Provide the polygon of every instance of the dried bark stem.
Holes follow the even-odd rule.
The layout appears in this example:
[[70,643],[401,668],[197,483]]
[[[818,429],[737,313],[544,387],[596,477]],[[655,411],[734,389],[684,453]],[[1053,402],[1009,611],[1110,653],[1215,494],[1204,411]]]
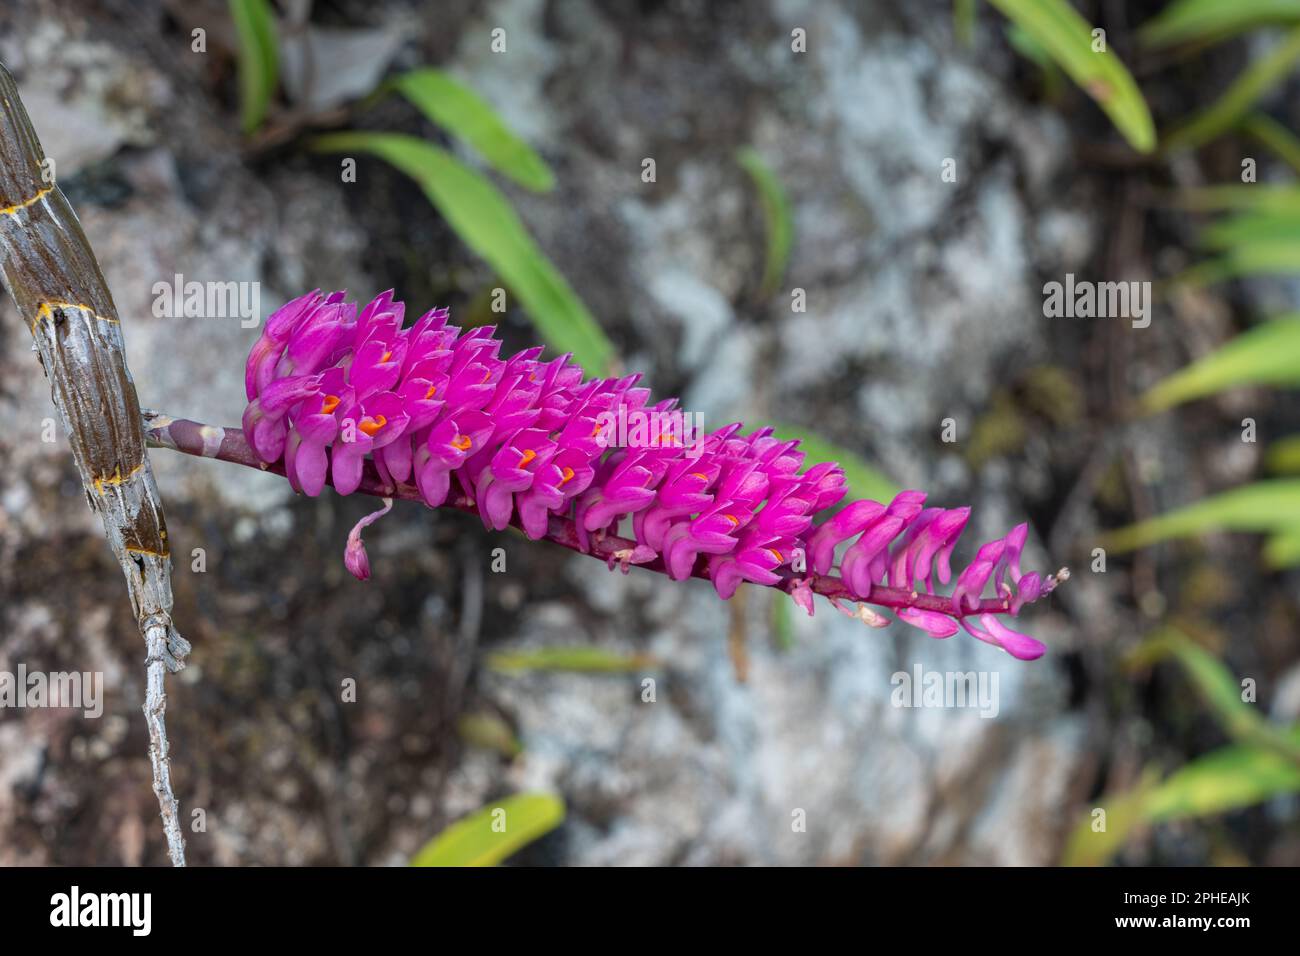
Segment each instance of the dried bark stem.
[[91,508],[101,516],[109,543],[125,575],[137,623],[147,645],[147,691],[144,710],[150,734],[153,776],[172,864],[184,866],[184,843],[171,784],[165,723],[164,674],[181,668],[190,647],[172,625],[169,547],[163,511],[146,452],[137,396],[127,367],[120,321],[112,297],[76,216],[57,184],[10,73],[0,64],[0,279],[31,330]]
[[[283,461],[268,466],[260,460],[248,444],[242,429],[217,427],[146,410],[142,413],[148,444],[200,457],[206,457],[284,475]],[[799,574],[783,568],[781,581],[773,586],[788,593],[802,586],[835,601],[860,602],[890,608],[918,608],[956,616],[950,597],[874,584],[867,596],[854,595],[840,578],[833,575]],[[553,514],[544,539],[569,549],[605,560],[611,567],[622,562],[637,542],[615,535],[592,534],[589,549],[582,549],[573,519]],[[415,485],[408,483],[385,483],[371,461],[366,460],[358,492],[378,497],[423,501]],[[981,599],[975,608],[965,608],[962,616],[1010,613],[1010,600],[1003,598]],[[478,515],[476,504],[464,497],[453,495],[444,506]],[[661,558],[635,566],[658,572],[667,573]],[[692,571],[693,576],[708,579],[707,564],[701,559]]]

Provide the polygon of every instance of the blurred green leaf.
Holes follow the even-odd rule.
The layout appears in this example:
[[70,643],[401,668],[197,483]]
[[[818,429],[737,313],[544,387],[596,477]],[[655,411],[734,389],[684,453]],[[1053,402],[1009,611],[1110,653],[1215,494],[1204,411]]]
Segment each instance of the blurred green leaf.
[[1211,395],[1232,387],[1247,385],[1300,386],[1300,313],[1260,324],[1236,336],[1218,350],[1156,384],[1140,400],[1148,412],[1161,411],[1187,401]]
[[1107,533],[1103,538],[1103,545],[1118,552],[1128,551],[1168,539],[1192,536],[1209,531],[1224,530],[1266,532],[1300,525],[1300,479],[1279,479],[1259,482],[1224,492],[1184,508]]
[[267,0],[229,0],[230,13],[235,26],[239,45],[238,58],[238,73],[241,109],[241,124],[245,135],[253,132],[263,123],[278,82],[279,64],[275,20]]
[[1173,628],[1164,628],[1141,645],[1136,653],[1145,660],[1170,656],[1180,664],[1226,733],[1239,743],[1270,748],[1300,763],[1300,747],[1292,742],[1287,734],[1270,724],[1261,714],[1257,706],[1242,700],[1242,686],[1225,665],[1206,650]]
[[973,45],[975,28],[977,17],[978,0],[954,0],[953,7],[953,29],[956,40],[963,47],[968,49]]
[[590,673],[631,673],[654,669],[661,665],[653,656],[639,654],[629,655],[615,653],[591,646],[569,647],[550,647],[527,651],[493,653],[487,657],[487,666],[494,671],[505,673],[515,673],[535,671],[560,671]]
[[1300,55],[1300,28],[1289,33],[1286,38],[1266,55],[1254,60],[1217,100],[1204,111],[1170,133],[1162,144],[1162,150],[1168,151],[1199,146],[1210,141],[1238,124],[1259,99],[1288,75]]
[[1223,217],[1202,229],[1199,235],[1200,244],[1206,248],[1228,250],[1251,243],[1300,242],[1300,217],[1257,212],[1251,212]]
[[771,610],[771,622],[774,644],[779,651],[789,651],[795,647],[795,641],[790,614],[791,599],[783,592],[773,588]]
[[1151,116],[1141,93],[1129,72],[1108,46],[1103,52],[1094,52],[1091,25],[1065,0],[991,0],[992,4],[1030,35],[1077,84],[1097,102],[1134,149],[1144,153],[1154,150],[1156,138]]
[[800,444],[798,450],[806,454],[805,469],[815,464],[830,461],[838,462],[844,471],[850,499],[871,499],[888,503],[899,491],[894,483],[856,454],[804,429],[778,422],[770,422],[775,437],[782,441],[799,440]]
[[1248,117],[1242,122],[1241,129],[1272,151],[1295,171],[1300,173],[1300,139],[1289,129],[1269,116],[1258,112]]
[[485,177],[463,164],[444,149],[412,136],[367,131],[326,134],[311,141],[315,150],[343,153],[370,153],[385,160],[418,182],[429,199],[471,249],[484,259],[521,300],[531,320],[547,344],[559,350],[573,353],[575,360],[591,375],[605,374],[613,356],[614,348],[574,291],[535,244],[508,201]]
[[1300,187],[1287,185],[1253,184],[1231,184],[1187,189],[1177,192],[1176,205],[1185,210],[1203,212],[1226,211],[1253,211],[1262,212],[1275,216],[1300,216]]
[[1300,524],[1273,534],[1266,540],[1263,552],[1264,563],[1270,568],[1277,570],[1300,566]]
[[776,292],[787,267],[793,239],[793,223],[789,201],[779,179],[755,149],[745,146],[736,152],[737,162],[748,172],[758,190],[763,212],[766,234],[766,248],[764,270],[759,295],[765,299]]
[[424,867],[443,866],[495,866],[528,844],[556,828],[565,818],[564,802],[554,795],[539,793],[525,793],[511,796],[489,805],[450,825],[416,854],[411,865]]
[[[1143,815],[1152,822],[1164,822],[1206,816],[1254,805],[1275,796],[1300,791],[1300,765],[1271,749],[1244,745],[1233,745],[1215,750],[1175,771],[1164,783],[1147,794],[1143,802]],[[1300,734],[1294,728],[1289,735],[1290,742],[1300,747]]]
[[498,753],[508,758],[517,757],[524,749],[507,722],[497,715],[489,712],[466,713],[457,720],[457,729],[459,737],[468,744]]
[[1265,453],[1265,467],[1268,471],[1279,474],[1300,474],[1300,433],[1279,439],[1270,444]]
[[443,71],[432,68],[421,68],[404,73],[390,80],[387,85],[401,93],[429,119],[473,148],[495,169],[523,187],[540,192],[550,191],[556,183],[553,174],[543,159],[526,143],[514,134],[487,101]]
[[[1199,818],[1252,806],[1277,796],[1300,792],[1300,765],[1272,749],[1246,745],[1230,745],[1213,751],[1184,765],[1161,783],[1153,784],[1149,778],[1131,792],[1109,795],[1100,804],[1107,814],[1105,832],[1093,832],[1091,814],[1080,822],[1067,841],[1062,863],[1068,866],[1105,864],[1124,844],[1134,828],[1144,823],[1157,823]],[[1286,732],[1288,743],[1300,747],[1300,726]]]
[[1249,240],[1228,248],[1221,257],[1194,266],[1175,277],[1174,282],[1197,286],[1207,285],[1236,278],[1264,275],[1283,275],[1300,271],[1300,241],[1281,239]]
[[1300,21],[1300,0],[1175,0],[1165,6],[1158,15],[1144,24],[1138,32],[1144,44],[1154,47],[1163,47],[1185,42],[1216,42],[1259,27]]

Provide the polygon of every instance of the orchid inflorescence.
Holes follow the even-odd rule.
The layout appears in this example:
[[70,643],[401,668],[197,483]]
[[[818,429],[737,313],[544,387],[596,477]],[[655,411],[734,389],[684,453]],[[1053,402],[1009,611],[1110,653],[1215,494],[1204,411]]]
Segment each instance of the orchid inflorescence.
[[[568,355],[542,362],[540,346],[503,359],[491,326],[463,330],[447,325],[448,310],[435,308],[404,328],[404,306],[387,291],[359,309],[341,293],[312,292],[289,302],[270,316],[247,361],[244,435],[261,462],[280,465],[295,490],[316,497],[328,481],[344,496],[358,490],[368,461],[386,486],[412,483],[428,507],[455,502],[475,509],[487,527],[502,530],[514,521],[530,539],[544,538],[553,515],[572,520],[578,549],[586,551],[630,518],[634,542],[615,555],[622,566],[655,562],[674,580],[705,575],[725,600],[743,583],[781,585],[812,614],[812,578],[831,573],[838,546],[852,538],[839,563],[844,597],[863,603],[856,615],[876,625],[885,621],[864,603],[887,603],[902,620],[942,639],[962,629],[1025,660],[1040,657],[1045,645],[1002,624],[998,614],[1013,614],[1053,589],[1058,578],[1020,570],[1026,523],[982,547],[958,576],[951,598],[936,600],[933,582],[950,583],[952,555],[971,509],[925,508],[925,493],[905,490],[888,503],[856,500],[816,526],[813,521],[847,495],[844,470],[833,461],[805,469],[797,441],[780,441],[766,428],[743,436],[738,422],[705,434],[682,434],[641,447],[611,447],[608,423],[634,413],[671,413],[678,403],[672,398],[653,404],[636,376],[587,380]],[[359,532],[391,507],[391,501],[354,527],[344,555],[348,569],[363,581],[371,573]],[[991,581],[997,597],[993,608],[981,596]],[[803,557],[809,577],[794,576]]]

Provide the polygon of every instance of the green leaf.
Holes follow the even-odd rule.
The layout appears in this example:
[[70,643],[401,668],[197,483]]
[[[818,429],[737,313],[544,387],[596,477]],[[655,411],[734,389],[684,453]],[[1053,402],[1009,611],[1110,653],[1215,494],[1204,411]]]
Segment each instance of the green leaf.
[[1228,388],[1245,385],[1300,386],[1300,313],[1263,323],[1236,336],[1218,350],[1156,384],[1140,400],[1148,412],[1164,410],[1187,401],[1215,394]]
[[503,673],[518,673],[536,671],[554,671],[588,673],[633,673],[659,668],[659,661],[648,655],[624,655],[589,646],[550,647],[527,651],[493,653],[487,657],[487,666],[492,670]]
[[236,30],[239,44],[238,67],[242,128],[245,135],[253,132],[263,123],[278,82],[279,66],[275,20],[267,0],[229,0],[229,8]]
[[1270,724],[1260,713],[1257,706],[1243,701],[1241,685],[1224,664],[1207,651],[1173,628],[1165,628],[1139,646],[1136,653],[1144,658],[1172,657],[1180,664],[1226,733],[1239,743],[1273,749],[1294,761],[1300,766],[1300,746],[1292,742],[1288,735]]
[[968,49],[972,47],[977,19],[977,12],[978,0],[954,0],[953,7],[953,31],[958,43],[964,48]]
[[560,351],[572,352],[576,361],[592,376],[607,372],[615,350],[573,289],[538,248],[506,198],[485,177],[460,162],[446,150],[412,136],[374,132],[345,132],[319,136],[311,142],[315,150],[344,153],[368,153],[378,156],[417,181],[429,199],[471,249],[484,259],[521,300],[529,317],[546,342]]
[[1156,137],[1150,113],[1139,89],[1125,66],[1109,48],[1101,52],[1093,52],[1092,26],[1065,0],[990,0],[994,5],[1033,38],[1071,78],[1074,82],[1098,103],[1133,148],[1145,154],[1155,148]]
[[1269,116],[1258,113],[1248,117],[1242,122],[1241,129],[1272,151],[1295,171],[1300,173],[1300,139],[1289,129]]
[[737,151],[736,160],[749,174],[758,190],[762,207],[767,238],[764,270],[759,296],[766,299],[777,291],[787,266],[793,239],[793,221],[787,196],[779,180],[757,151],[750,147],[744,147]]
[[1197,286],[1206,285],[1235,278],[1265,275],[1283,275],[1300,271],[1300,241],[1279,239],[1275,240],[1247,241],[1228,249],[1223,256],[1197,265],[1175,277],[1174,282]]
[[1300,525],[1273,534],[1266,540],[1262,554],[1265,564],[1270,568],[1276,570],[1300,566]]
[[830,461],[838,462],[844,471],[851,499],[870,499],[888,503],[900,490],[894,483],[856,454],[804,429],[778,422],[770,422],[775,437],[782,441],[799,440],[800,444],[798,450],[806,454],[805,469],[815,464]]
[[771,597],[771,624],[774,644],[778,651],[789,651],[795,647],[795,641],[790,614],[791,600],[785,593],[774,590]]
[[[1144,823],[1160,823],[1204,817],[1256,805],[1271,798],[1300,791],[1300,765],[1271,749],[1233,744],[1211,752],[1188,763],[1157,785],[1146,781],[1132,791],[1109,796],[1100,803],[1107,814],[1105,832],[1093,832],[1091,814],[1079,824],[1068,840],[1062,865],[1098,865],[1106,862],[1121,848],[1134,828]],[[1291,743],[1300,747],[1300,728],[1292,728],[1286,735]]]
[[[1234,745],[1218,749],[1193,761],[1174,773],[1161,785],[1148,793],[1143,803],[1143,814],[1150,822],[1166,822],[1207,816],[1254,805],[1275,796],[1300,791],[1300,765],[1271,749],[1250,746]],[[1300,735],[1293,730],[1289,735],[1292,743],[1300,746]]]
[[1211,249],[1228,250],[1253,243],[1300,242],[1300,217],[1251,212],[1224,217],[1204,228],[1199,235],[1200,244]]
[[490,712],[465,713],[457,720],[457,729],[459,737],[469,745],[496,752],[508,758],[516,757],[523,751],[523,747],[511,728],[501,717]]
[[1177,197],[1177,204],[1180,208],[1196,212],[1233,211],[1253,211],[1262,212],[1275,216],[1300,216],[1300,188],[1293,186],[1258,184],[1232,184],[1181,190]]
[[1300,433],[1279,439],[1270,444],[1265,454],[1265,468],[1269,471],[1276,474],[1300,474]]
[[1268,532],[1300,525],[1300,479],[1280,479],[1259,482],[1218,494],[1192,505],[1106,534],[1103,538],[1104,546],[1119,552],[1128,551],[1168,539],[1186,537],[1217,530]]
[[486,806],[449,826],[420,850],[412,860],[412,866],[495,866],[519,850],[557,827],[565,817],[564,801],[555,796],[542,793],[525,793],[511,796]]
[[443,71],[432,68],[411,70],[392,79],[387,85],[401,93],[430,120],[469,145],[495,169],[523,187],[538,192],[550,191],[555,185],[553,173],[543,159],[526,143],[515,135],[487,101]]
[[1248,67],[1210,107],[1168,135],[1162,145],[1165,152],[1203,145],[1235,126],[1244,118],[1258,100],[1288,75],[1300,55],[1300,28],[1289,33],[1286,38],[1266,55],[1251,62]]
[[1300,21],[1300,0],[1176,0],[1164,7],[1159,14],[1139,28],[1139,36],[1144,44],[1158,48],[1185,42],[1216,42],[1259,27]]

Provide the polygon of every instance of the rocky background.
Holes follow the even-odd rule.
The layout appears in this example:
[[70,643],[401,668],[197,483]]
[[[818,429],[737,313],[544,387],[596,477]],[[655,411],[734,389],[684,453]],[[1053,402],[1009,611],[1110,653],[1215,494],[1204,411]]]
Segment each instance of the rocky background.
[[[1223,740],[1175,670],[1129,671],[1121,658],[1156,622],[1179,613],[1218,637],[1235,670],[1260,680],[1262,706],[1292,719],[1300,708],[1294,580],[1258,572],[1258,541],[1230,535],[1088,567],[1098,530],[1172,507],[1256,474],[1256,447],[1239,442],[1240,402],[1275,434],[1296,408],[1274,394],[1239,396],[1131,425],[1125,409],[1139,390],[1230,336],[1250,304],[1216,291],[1161,302],[1147,330],[1116,320],[1043,318],[1041,284],[1071,272],[1103,279],[1153,279],[1188,260],[1186,225],[1151,201],[1158,188],[1213,179],[1215,169],[1137,161],[1082,96],[1041,103],[1032,69],[1007,48],[1001,19],[984,7],[972,49],[955,43],[948,2],[561,0],[314,3],[283,3],[288,73],[307,30],[326,69],[312,89],[291,87],[266,130],[250,141],[239,134],[231,25],[223,2],[9,0],[0,11],[0,48],[101,262],[119,308],[142,405],[209,422],[237,425],[243,408],[242,363],[258,332],[230,319],[155,319],[153,283],[173,279],[260,281],[263,313],[311,287],[346,288],[362,300],[390,286],[418,312],[439,303],[465,315],[496,281],[401,174],[363,157],[356,184],[340,182],[338,158],[308,152],[307,134],[339,125],[437,134],[403,102],[353,103],[388,72],[430,63],[449,70],[481,92],[556,170],[557,190],[538,196],[505,186],[523,219],[617,344],[623,364],[716,426],[737,419],[779,419],[818,431],[942,504],[975,506],[963,553],[1028,517],[1031,567],[1075,566],[1070,585],[1022,618],[1050,652],[1029,665],[961,636],[940,643],[902,625],[874,632],[819,603],[816,618],[794,618],[792,647],[773,637],[771,595],[754,591],[723,604],[707,584],[609,573],[599,564],[514,535],[488,536],[473,517],[402,504],[366,536],[375,577],[362,585],[343,569],[343,540],[371,500],[295,497],[281,478],[153,450],[175,550],[176,621],[196,650],[168,691],[174,777],[185,820],[201,808],[207,829],[186,833],[191,864],[402,864],[447,823],[509,792],[549,789],[565,799],[567,822],[515,860],[559,864],[1050,864],[1101,793],[1133,784],[1144,768],[1170,769]],[[143,651],[117,570],[83,498],[64,441],[42,442],[50,397],[21,322],[5,299],[0,319],[0,669],[103,671],[105,716],[91,721],[70,710],[0,711],[0,864],[158,864],[166,859],[147,759]],[[1129,863],[1300,862],[1293,808],[1275,806],[1139,835],[1121,858]],[[794,208],[796,239],[784,287],[806,289],[808,311],[792,313],[787,292],[759,299],[764,229],[754,189],[733,154],[754,145],[782,179]],[[999,714],[891,707],[891,674],[915,668],[997,673]],[[650,658],[630,674],[510,673],[489,666],[492,654],[575,644]],[[1208,68],[1193,87],[1144,85],[1160,120],[1221,88]],[[501,328],[513,347],[533,340],[525,315],[512,309]],[[508,727],[522,748],[484,746],[484,720]],[[492,28],[507,29],[508,53],[489,52]],[[793,28],[807,30],[808,53],[791,53]],[[656,159],[657,183],[640,181],[642,158]],[[193,28],[208,31],[207,53],[190,50]],[[641,701],[643,677],[657,679],[656,702]],[[955,420],[958,442],[940,441],[942,419]],[[506,573],[489,567],[496,546],[507,549]],[[957,160],[957,184],[939,177],[946,158]],[[340,700],[346,678],[357,681],[356,703]]]

